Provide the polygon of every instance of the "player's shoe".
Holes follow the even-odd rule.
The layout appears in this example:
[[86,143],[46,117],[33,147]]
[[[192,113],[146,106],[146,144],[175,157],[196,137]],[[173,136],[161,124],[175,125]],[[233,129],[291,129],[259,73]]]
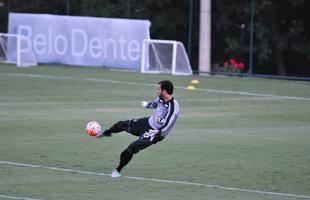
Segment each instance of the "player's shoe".
[[112,136],[112,134],[104,134],[105,131],[104,130],[95,136],[97,137],[95,138],[108,137]]
[[119,172],[115,169],[114,169],[111,174],[112,179],[113,178],[116,178],[121,176],[120,172]]

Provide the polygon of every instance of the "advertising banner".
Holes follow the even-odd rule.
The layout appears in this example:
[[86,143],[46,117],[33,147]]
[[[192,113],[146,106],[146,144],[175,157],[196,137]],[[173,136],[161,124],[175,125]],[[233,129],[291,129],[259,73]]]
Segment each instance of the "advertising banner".
[[32,14],[10,13],[9,20],[8,33],[19,34],[24,36],[21,41],[22,53],[30,50],[34,51],[38,63],[56,63],[74,65],[88,66],[125,68],[140,69],[141,60],[142,40],[150,38],[150,22],[146,20],[116,19],[112,18],[83,17],[41,14]]

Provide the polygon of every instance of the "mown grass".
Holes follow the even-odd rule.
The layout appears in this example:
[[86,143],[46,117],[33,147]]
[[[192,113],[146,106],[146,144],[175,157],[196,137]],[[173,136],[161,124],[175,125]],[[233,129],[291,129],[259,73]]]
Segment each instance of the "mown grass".
[[[138,102],[142,100],[150,100],[156,97],[156,83],[162,79],[172,79],[176,86],[175,95],[181,105],[181,114],[173,131],[165,140],[137,154],[123,172],[123,177],[115,179],[105,176],[88,175],[42,169],[0,164],[0,195],[16,196],[43,199],[222,199],[301,199],[296,197],[263,194],[212,188],[202,186],[129,179],[124,176],[181,181],[255,190],[310,196],[310,124],[310,84],[306,82],[249,78],[189,76],[181,77],[166,75],[148,75],[135,72],[114,71],[109,69],[85,68],[48,65],[31,68],[20,68],[10,65],[0,65],[0,161],[6,161],[79,170],[109,174],[118,163],[120,153],[135,137],[122,132],[110,138],[97,139],[87,136],[84,132],[85,124],[91,120],[99,120],[105,128],[120,120],[150,115],[153,111],[140,109]],[[200,80],[197,90],[187,92],[185,88],[193,78]],[[285,97],[300,97],[299,100]],[[239,94],[245,92],[252,94]]]

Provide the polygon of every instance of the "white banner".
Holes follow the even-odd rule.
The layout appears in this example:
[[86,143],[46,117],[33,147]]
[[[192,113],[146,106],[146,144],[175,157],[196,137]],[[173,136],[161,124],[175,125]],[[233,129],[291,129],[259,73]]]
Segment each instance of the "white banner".
[[83,17],[40,14],[32,14],[10,13],[9,18],[9,33],[20,34],[25,36],[22,40],[22,51],[33,50],[36,56],[38,63],[59,63],[63,64],[87,66],[129,68],[140,69],[141,60],[142,40],[150,38],[150,22],[146,20],[114,19],[110,18]]

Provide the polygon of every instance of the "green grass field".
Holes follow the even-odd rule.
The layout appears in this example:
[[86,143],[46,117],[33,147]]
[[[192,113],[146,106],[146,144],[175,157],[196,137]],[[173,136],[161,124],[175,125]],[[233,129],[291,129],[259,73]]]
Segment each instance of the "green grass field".
[[[47,65],[29,68],[18,68],[12,65],[1,64],[0,72],[0,199],[51,199],[82,200],[86,199],[155,200],[203,199],[214,200],[274,200],[310,199],[310,82],[305,82],[250,78],[193,76],[149,75],[132,72],[93,68],[70,67]],[[109,138],[97,139],[89,136],[84,132],[85,124],[91,120],[99,120],[104,127],[112,125],[116,121],[151,115],[153,110],[145,110],[139,107],[139,100],[153,100],[156,96],[156,83],[162,79],[171,79],[175,84],[175,97],[179,100],[181,107],[181,114],[171,134],[164,141],[138,153],[123,171],[123,176],[115,180],[108,176],[118,163],[120,152],[136,138],[126,133],[121,133]],[[193,92],[185,89],[192,79],[197,79],[201,82]]]

